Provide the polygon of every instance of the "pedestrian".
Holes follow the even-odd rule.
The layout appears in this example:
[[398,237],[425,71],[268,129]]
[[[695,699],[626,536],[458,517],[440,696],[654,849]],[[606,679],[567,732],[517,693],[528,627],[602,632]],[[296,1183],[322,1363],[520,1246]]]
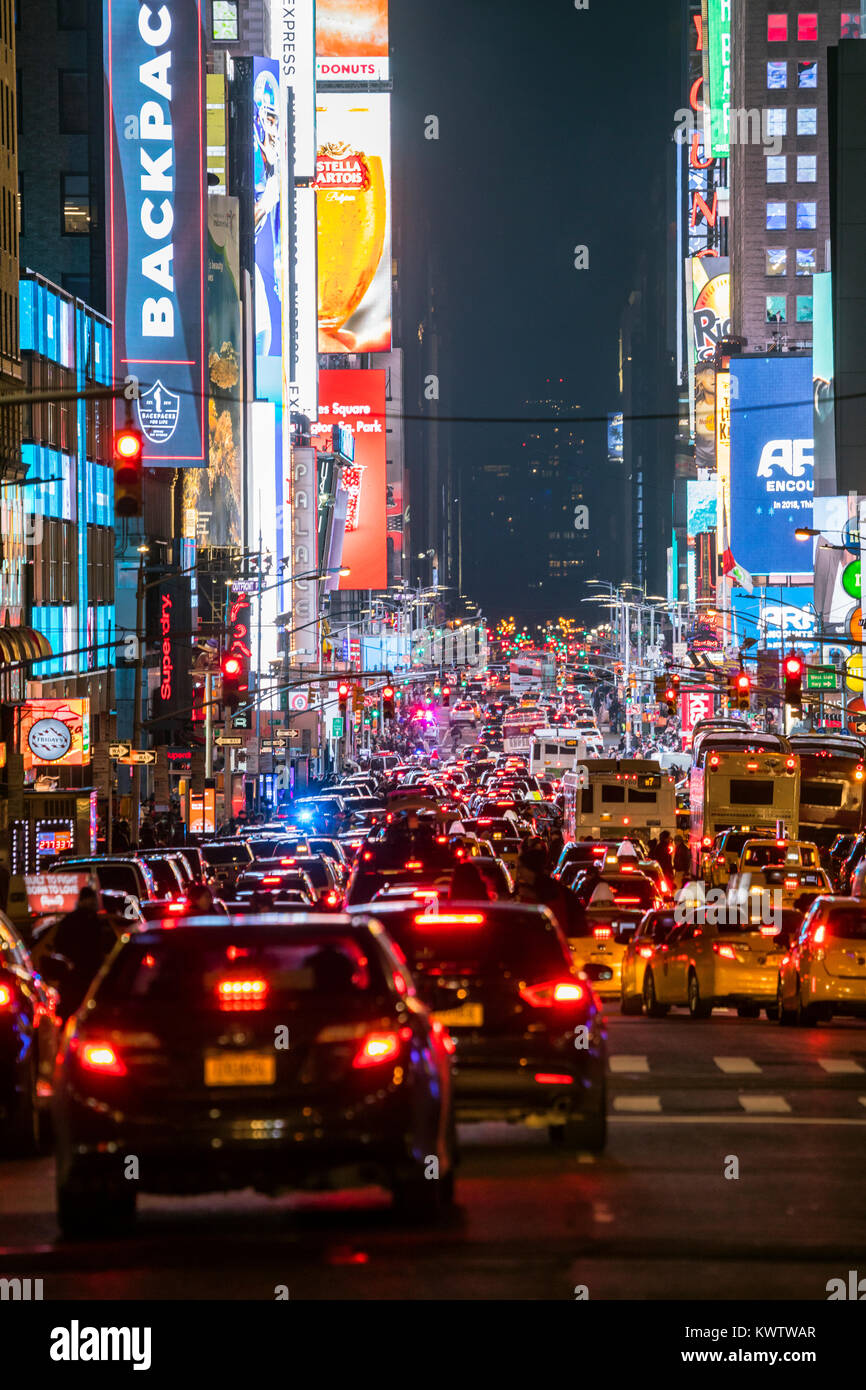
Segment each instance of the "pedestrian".
[[154,824],[149,814],[141,823],[139,829],[138,847],[142,849],[152,849],[157,847],[157,842]]
[[673,868],[676,887],[681,889],[690,873],[690,854],[683,835],[678,833],[675,837],[674,843]]
[[566,936],[577,936],[585,919],[583,909],[575,895],[547,873],[547,851],[543,840],[536,836],[530,836],[525,840],[518,857],[514,895],[516,901],[543,905],[549,909]]
[[67,973],[55,983],[60,996],[59,1014],[64,1019],[76,1011],[88,992],[91,983],[118,939],[118,932],[108,914],[100,911],[97,890],[85,884],[80,890],[76,907],[51,925],[40,937],[32,951],[37,965],[48,955],[60,956],[68,965]]
[[653,857],[659,864],[665,877],[669,882],[673,882],[673,860],[670,847],[671,841],[671,836],[669,831],[665,829],[661,832]]

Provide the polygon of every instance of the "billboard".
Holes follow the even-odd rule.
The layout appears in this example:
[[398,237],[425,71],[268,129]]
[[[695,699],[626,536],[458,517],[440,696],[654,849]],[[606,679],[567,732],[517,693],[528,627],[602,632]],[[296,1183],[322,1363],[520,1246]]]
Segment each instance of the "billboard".
[[795,538],[795,528],[812,526],[813,470],[812,400],[812,365],[810,355],[778,355],[731,359],[730,549],[737,564],[753,574],[811,574],[812,565],[807,546]]
[[835,374],[832,305],[832,273],[828,272],[812,275],[813,311],[813,415],[816,492],[828,496],[836,492],[834,384]]
[[731,333],[729,260],[719,257],[695,258],[690,260],[692,292],[691,340],[693,344],[695,461],[699,467],[713,467],[715,463],[715,412],[716,398],[714,358],[718,343]]
[[[294,178],[301,180],[313,179],[315,175],[316,149],[315,120],[315,82],[316,0],[294,0],[291,4],[283,3],[280,7],[282,17],[276,20],[279,27],[279,55],[282,119],[288,129],[288,105],[292,107],[293,146],[290,159]],[[319,9],[323,0],[318,0]]]
[[[202,0],[175,0],[171,7],[110,3],[103,7],[106,103],[107,237],[107,310],[113,324],[113,357],[117,377],[136,376],[141,384],[135,412],[144,438],[143,460],[148,467],[206,464],[203,410],[205,398],[205,168]],[[114,419],[119,425],[125,417],[125,402],[117,401]]]
[[748,638],[757,639],[759,647],[782,651],[795,649],[805,653],[816,650],[818,628],[813,605],[813,589],[808,586],[798,587],[773,586],[752,595],[735,587],[732,594],[732,618],[736,643]]
[[212,194],[208,200],[207,304],[208,325],[208,468],[183,474],[183,507],[191,521],[184,534],[197,534],[202,544],[213,546],[239,545],[242,532],[242,369],[239,252],[239,200]]
[[291,313],[286,332],[284,399],[290,420],[291,412],[297,412],[312,420],[316,419],[318,402],[317,249],[316,192],[312,187],[295,186],[292,195],[292,218],[285,252],[290,272],[290,294]]
[[607,445],[609,461],[623,461],[623,412],[609,413],[607,419]]
[[[281,112],[279,70],[276,60],[254,57],[252,111],[255,265],[254,273],[255,347],[257,359],[272,359],[282,364],[282,310],[281,245],[283,202],[281,195],[282,162],[285,140]],[[273,389],[267,390],[268,383],[277,378],[265,368],[268,382],[257,382],[257,395],[274,400]]]
[[[860,576],[861,554],[859,539],[866,527],[866,498],[851,495],[815,498],[813,506],[813,526],[819,533],[814,539],[814,582],[816,606],[821,616],[824,632],[832,636],[848,636],[851,632],[851,615],[860,605]],[[804,542],[804,548],[811,552],[813,547]]]
[[320,374],[320,400],[318,424],[312,427],[313,443],[324,452],[330,448],[334,425],[345,424],[355,436],[355,462],[341,469],[341,489],[347,493],[345,533],[341,563],[350,568],[350,574],[340,578],[339,589],[379,589],[387,586],[386,539],[386,487],[385,370],[323,370]]
[[389,80],[388,42],[388,0],[316,0],[316,80],[364,83]]
[[708,51],[710,126],[710,154],[715,158],[727,158],[730,152],[729,139],[731,43],[730,26],[732,0],[707,0],[707,21],[705,39]]
[[18,738],[25,773],[41,768],[53,769],[62,766],[83,766],[91,762],[90,732],[90,702],[88,698],[76,699],[33,699],[19,706],[20,714]]
[[717,554],[720,558],[728,547],[730,505],[730,373],[726,371],[717,371],[715,381],[716,400],[715,415],[715,442],[717,497]]
[[710,532],[715,533],[717,526],[717,487],[716,478],[708,480],[688,480],[686,484],[687,496],[687,535],[691,537]]
[[320,96],[317,108],[317,169],[318,313],[319,353],[386,352],[391,349],[391,204],[390,97],[387,93],[361,94],[334,93]]

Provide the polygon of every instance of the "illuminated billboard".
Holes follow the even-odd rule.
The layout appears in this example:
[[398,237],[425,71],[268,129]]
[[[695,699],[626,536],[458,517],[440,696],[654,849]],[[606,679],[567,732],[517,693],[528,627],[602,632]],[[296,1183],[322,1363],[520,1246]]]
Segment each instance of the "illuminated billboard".
[[814,584],[816,605],[821,615],[825,632],[834,636],[850,636],[852,611],[860,607],[861,596],[860,587],[861,557],[859,538],[866,529],[866,498],[851,495],[815,497],[813,507],[813,528],[819,532],[812,542],[802,542],[804,550],[811,556],[814,549]]
[[623,412],[609,413],[607,419],[607,449],[609,461],[623,461]]
[[688,480],[686,484],[687,496],[687,535],[692,537],[711,532],[715,535],[717,524],[717,485],[715,480]]
[[282,3],[279,24],[279,55],[283,120],[290,100],[292,107],[293,148],[290,161],[295,179],[305,180],[315,178],[316,143],[315,128],[315,69],[316,9],[321,8],[322,0],[295,0],[290,4]]
[[730,373],[726,371],[717,371],[715,379],[716,405],[715,410],[715,445],[717,500],[717,554],[720,558],[728,546],[730,506]]
[[331,446],[334,425],[346,425],[354,434],[355,458],[352,464],[341,469],[341,490],[346,492],[346,519],[342,562],[351,572],[340,580],[340,589],[379,589],[387,586],[386,539],[386,461],[385,402],[386,374],[383,369],[367,370],[323,370],[320,374],[319,424],[312,426],[312,436],[317,448],[326,452]]
[[729,260],[719,257],[691,258],[692,307],[691,330],[694,364],[694,385],[693,410],[695,441],[695,461],[699,467],[713,467],[715,462],[715,409],[716,401],[714,357],[718,343],[731,333]]
[[812,275],[813,313],[813,418],[815,449],[815,477],[818,491],[826,495],[834,493],[836,489],[835,430],[835,406],[834,401],[835,381],[832,300],[832,273],[828,271]]
[[780,651],[794,649],[807,653],[816,649],[818,628],[813,607],[813,590],[810,586],[797,587],[773,586],[758,593],[750,594],[737,589],[733,589],[732,606],[735,639],[738,644],[749,638],[757,641],[760,647]]
[[813,468],[812,400],[812,365],[810,355],[731,358],[730,548],[736,563],[751,573],[794,575],[811,573],[812,566],[808,546],[795,538],[795,528],[812,526]]
[[[282,303],[281,258],[282,203],[281,190],[283,137],[278,64],[274,59],[254,58],[253,66],[252,120],[255,262],[254,278],[255,348],[257,358],[282,361]],[[272,394],[259,383],[258,395],[273,399]]]
[[[144,461],[147,467],[206,464],[206,441],[203,413],[206,396],[205,293],[205,185],[203,6],[201,0],[174,0],[170,7],[112,3],[103,6],[105,77],[108,117],[106,123],[108,312],[113,325],[113,355],[117,377],[137,376],[142,390],[135,408],[144,439]],[[115,421],[122,424],[127,406],[122,399],[115,403]]]
[[390,98],[389,94],[320,94],[317,109],[317,165],[318,317],[320,353],[385,352],[391,349],[391,207]]
[[731,0],[708,0],[707,7],[706,43],[708,48],[710,127],[710,154],[715,158],[728,157],[730,152],[729,140],[731,45],[730,25],[731,15]]
[[62,766],[82,766],[91,762],[90,732],[90,701],[86,698],[76,699],[33,699],[19,706],[20,718],[18,729],[19,746],[25,773],[43,768],[50,769]]
[[389,80],[388,41],[388,0],[316,0],[316,80],[364,83]]

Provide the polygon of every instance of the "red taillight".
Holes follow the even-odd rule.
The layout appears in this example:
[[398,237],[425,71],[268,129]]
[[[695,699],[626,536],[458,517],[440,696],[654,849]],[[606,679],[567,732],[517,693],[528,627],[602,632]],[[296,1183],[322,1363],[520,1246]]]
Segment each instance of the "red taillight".
[[702,847],[707,848],[711,847],[712,841],[712,837],[707,836],[702,838]]
[[659,886],[662,892],[666,893],[670,891],[670,887],[665,878],[661,878],[659,882]]
[[782,928],[772,925],[762,925],[760,929],[760,934],[766,936],[775,936]]
[[784,839],[777,839],[775,843],[777,847],[781,847],[784,848],[788,842]]
[[435,836],[435,842],[440,845],[448,843],[448,837],[444,835]]
[[555,1004],[581,1004],[586,998],[586,990],[574,980],[550,981],[532,985],[523,985],[519,991],[521,998],[533,1007],[551,1007]]
[[786,760],[785,767],[789,770],[794,770],[796,767],[796,758],[793,756],[789,756]]
[[265,980],[256,978],[244,978],[242,979],[228,979],[220,981],[217,986],[217,995],[220,1007],[227,1010],[256,1010],[264,1008],[269,986]]
[[441,925],[453,925],[457,926],[480,925],[484,923],[485,917],[483,913],[468,913],[447,912],[443,913],[418,913],[414,918],[415,925],[430,928],[434,928]]
[[398,1032],[371,1032],[364,1039],[353,1061],[353,1068],[362,1069],[390,1062],[396,1059],[399,1054],[401,1040],[408,1041],[411,1037],[411,1029],[407,1027]]
[[326,894],[325,901],[328,905],[333,906],[337,905],[338,901],[338,896],[335,891],[331,891]]
[[570,1085],[574,1084],[574,1079],[572,1076],[565,1074],[539,1072],[534,1075],[534,1082],[545,1085]]
[[260,886],[269,885],[269,886],[281,884],[281,877],[278,875],[268,875],[262,877],[260,880]]
[[432,1030],[440,1039],[444,1049],[450,1056],[456,1051],[456,1043],[451,1035],[438,1020],[434,1020],[432,1026]]
[[710,767],[718,767],[720,760],[717,755],[712,755],[709,759],[709,763]]
[[640,899],[637,897],[628,896],[619,894],[614,894],[614,900],[617,905],[623,905],[640,906]]
[[13,991],[8,985],[0,985],[0,1009],[5,1009],[11,1006],[13,999]]
[[364,851],[362,855],[363,860],[368,861],[372,860],[374,856],[372,851]]
[[736,953],[733,946],[725,943],[713,942],[713,949],[721,958],[732,960],[736,960]]
[[799,880],[796,878],[786,878],[784,881],[784,887],[789,890],[794,889],[798,886]]
[[178,902],[173,902],[168,905],[168,911],[172,913],[183,913],[187,907],[187,903],[183,901]]
[[422,861],[414,859],[406,860],[404,866],[407,869],[417,870],[423,867]]
[[613,934],[612,929],[610,926],[603,927],[596,927],[593,931],[593,936],[598,940],[604,940],[611,939]]
[[826,935],[826,928],[824,924],[820,924],[815,930],[812,937],[813,943],[817,945],[824,943]]
[[127,1069],[111,1044],[104,1041],[92,1041],[83,1043],[79,1050],[79,1061],[82,1069],[102,1075],[119,1076],[127,1075]]
[[638,954],[645,959],[649,959],[653,954],[653,947],[649,946],[643,946],[638,948]]
[[284,858],[281,858],[280,863],[284,866],[292,866],[296,864],[296,859],[293,857],[288,857]]

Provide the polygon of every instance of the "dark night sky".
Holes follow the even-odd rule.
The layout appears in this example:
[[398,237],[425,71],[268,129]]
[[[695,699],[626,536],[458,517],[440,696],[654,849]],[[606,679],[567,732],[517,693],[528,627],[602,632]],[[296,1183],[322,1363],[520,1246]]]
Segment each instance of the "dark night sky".
[[[667,272],[661,222],[649,233],[647,210],[672,166],[670,137],[679,95],[680,0],[590,0],[590,9],[580,12],[567,0],[435,0],[391,0],[395,205],[405,231],[400,266],[405,351],[416,350],[407,333],[412,321],[422,241],[433,244],[433,274],[442,325],[449,335],[447,358],[441,366],[441,414],[521,415],[524,400],[542,396],[544,377],[565,378],[585,415],[601,415],[617,406],[615,368],[619,312],[632,285],[637,257],[646,250],[662,278]],[[453,433],[457,460],[479,447],[518,448],[523,429],[458,426]],[[580,242],[589,246],[590,271],[575,271],[573,247]],[[439,116],[440,140],[424,140],[424,116]]]

